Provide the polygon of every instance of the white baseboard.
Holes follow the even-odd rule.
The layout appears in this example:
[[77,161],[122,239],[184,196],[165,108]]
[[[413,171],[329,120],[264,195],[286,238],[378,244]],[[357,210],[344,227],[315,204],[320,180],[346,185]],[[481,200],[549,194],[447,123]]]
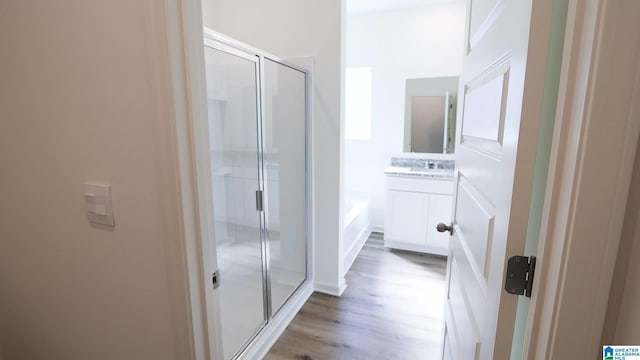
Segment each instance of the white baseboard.
[[346,274],[353,264],[354,261],[372,232],[371,222],[370,220],[367,224],[357,236],[356,239],[345,253],[344,257],[343,276]]
[[316,281],[315,286],[315,290],[322,293],[335,296],[340,297],[345,290],[347,286],[344,277],[340,277],[339,285],[322,283]]
[[384,226],[378,225],[372,225],[372,232],[380,233],[384,233]]
[[313,281],[307,281],[290,299],[279,311],[269,323],[265,327],[245,351],[242,358],[247,359],[263,359],[271,348],[282,334],[286,328],[308,299],[314,290]]

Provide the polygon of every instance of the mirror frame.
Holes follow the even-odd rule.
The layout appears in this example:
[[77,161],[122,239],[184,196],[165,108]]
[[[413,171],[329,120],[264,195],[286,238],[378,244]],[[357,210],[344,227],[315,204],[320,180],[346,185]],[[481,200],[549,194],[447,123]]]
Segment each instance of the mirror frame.
[[457,97],[459,82],[459,76],[454,76],[450,77],[443,77],[421,78],[406,79],[405,84],[405,101],[404,124],[403,153],[412,153],[410,148],[411,130],[411,110],[412,97],[417,96],[446,96],[448,93],[450,106],[448,114],[445,118],[446,143],[446,153],[443,148],[442,154],[451,154],[455,151],[454,146],[456,110]]

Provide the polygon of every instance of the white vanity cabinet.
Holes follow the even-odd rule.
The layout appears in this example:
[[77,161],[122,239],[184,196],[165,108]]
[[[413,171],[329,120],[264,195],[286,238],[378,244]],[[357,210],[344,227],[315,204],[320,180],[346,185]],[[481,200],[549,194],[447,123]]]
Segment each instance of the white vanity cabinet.
[[436,231],[436,225],[441,222],[449,225],[451,218],[453,185],[453,181],[448,179],[431,179],[418,176],[397,176],[387,175],[387,191],[385,213],[384,236],[385,247],[443,255],[447,256],[450,237],[448,232],[440,233]]

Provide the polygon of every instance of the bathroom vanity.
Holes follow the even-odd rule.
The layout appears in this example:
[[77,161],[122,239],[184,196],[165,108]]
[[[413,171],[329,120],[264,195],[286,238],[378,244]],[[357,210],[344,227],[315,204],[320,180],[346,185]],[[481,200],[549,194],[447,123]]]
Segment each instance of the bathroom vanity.
[[385,247],[447,256],[450,238],[448,232],[440,233],[436,231],[436,225],[441,222],[449,224],[451,219],[454,169],[454,161],[438,159],[414,159],[392,158],[391,165],[385,169],[387,184],[386,204],[385,208],[384,241]]

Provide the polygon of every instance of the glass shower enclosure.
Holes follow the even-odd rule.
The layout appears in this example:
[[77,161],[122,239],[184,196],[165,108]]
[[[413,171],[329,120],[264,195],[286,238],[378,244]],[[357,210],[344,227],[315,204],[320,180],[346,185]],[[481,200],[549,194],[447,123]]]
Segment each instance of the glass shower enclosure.
[[307,278],[307,119],[306,96],[307,74],[304,70],[269,55],[222,37],[208,34],[205,39],[205,57],[208,110],[208,120],[213,212],[219,280],[218,294],[222,332],[222,352],[225,359],[237,358]]

